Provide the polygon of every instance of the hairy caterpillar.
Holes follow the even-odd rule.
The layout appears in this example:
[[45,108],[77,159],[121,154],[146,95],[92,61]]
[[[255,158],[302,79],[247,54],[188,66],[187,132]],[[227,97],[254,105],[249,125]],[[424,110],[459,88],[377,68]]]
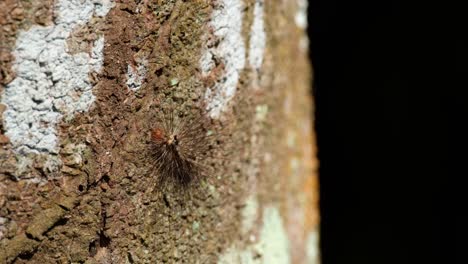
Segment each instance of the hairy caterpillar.
[[171,110],[170,115],[163,115],[150,132],[150,153],[153,164],[154,171],[157,175],[158,181],[161,185],[165,186],[169,183],[185,189],[194,184],[203,175],[207,173],[207,168],[203,163],[203,159],[211,148],[211,141],[210,143],[211,132],[206,128],[208,119],[201,112],[194,118],[187,120],[188,116],[183,116],[176,114]]

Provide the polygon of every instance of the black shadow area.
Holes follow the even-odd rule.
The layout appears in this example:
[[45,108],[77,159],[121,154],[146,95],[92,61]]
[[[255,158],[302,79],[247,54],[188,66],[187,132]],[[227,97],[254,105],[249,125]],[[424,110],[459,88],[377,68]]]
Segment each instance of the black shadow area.
[[[407,1],[365,1],[311,0],[309,4],[309,22],[310,50],[314,71],[314,94],[316,102],[316,124],[320,163],[321,205],[321,251],[323,264],[348,263],[364,264],[427,263],[468,263],[466,234],[468,203],[462,202],[468,189],[461,179],[467,177],[468,160],[466,139],[468,135],[465,125],[468,121],[466,82],[462,86],[457,80],[441,75],[449,68],[451,73],[461,73],[467,77],[466,43],[459,40],[445,47],[447,27],[440,25],[441,17],[425,11],[422,6],[409,6]],[[462,67],[452,61],[444,61],[449,57],[461,63]]]

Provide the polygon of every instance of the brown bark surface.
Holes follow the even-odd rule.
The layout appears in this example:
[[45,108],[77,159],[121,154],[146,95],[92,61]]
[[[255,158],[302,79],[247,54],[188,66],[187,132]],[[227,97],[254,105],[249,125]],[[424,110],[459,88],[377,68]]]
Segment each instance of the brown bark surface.
[[[318,225],[316,163],[312,121],[313,107],[309,91],[311,77],[306,48],[301,47],[306,32],[293,22],[298,6],[296,1],[267,1],[263,4],[266,41],[262,67],[257,70],[247,66],[241,71],[235,95],[220,118],[210,118],[206,128],[210,135],[210,152],[199,156],[208,172],[194,182],[191,188],[181,191],[170,186],[162,189],[154,172],[154,158],[149,148],[150,132],[161,119],[168,118],[163,112],[176,112],[184,122],[206,110],[205,92],[225,78],[225,65],[220,60],[208,75],[202,73],[200,62],[203,51],[219,44],[210,22],[214,8],[219,8],[219,1],[120,1],[103,17],[94,17],[86,24],[77,26],[66,40],[69,53],[91,52],[92,43],[104,35],[104,62],[101,70],[88,74],[95,100],[89,110],[61,120],[58,125],[60,166],[53,171],[47,167],[47,154],[27,154],[30,164],[20,164],[22,154],[15,151],[1,122],[0,146],[0,263],[241,263],[248,258],[251,263],[265,263],[270,253],[263,241],[284,229],[289,263],[316,263],[307,258],[307,236],[316,231]],[[0,90],[4,89],[15,77],[13,50],[18,33],[33,26],[54,24],[53,1],[6,0],[0,3]],[[251,38],[249,34],[254,18],[254,0],[243,1],[242,35],[247,48]],[[145,77],[138,91],[128,88],[128,68],[136,69],[145,60]],[[268,228],[266,208],[274,208],[279,212],[282,229]],[[0,120],[6,107],[0,103]]]

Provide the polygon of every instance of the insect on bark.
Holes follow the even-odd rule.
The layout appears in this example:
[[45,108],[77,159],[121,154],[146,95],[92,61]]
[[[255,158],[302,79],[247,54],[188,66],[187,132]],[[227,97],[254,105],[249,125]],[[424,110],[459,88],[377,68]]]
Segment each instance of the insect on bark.
[[168,183],[186,189],[195,183],[202,175],[206,174],[206,166],[202,164],[204,158],[210,149],[210,131],[206,130],[207,118],[203,114],[188,120],[186,116],[174,115],[173,111],[167,116],[163,116],[152,129],[150,133],[151,142],[150,147],[151,157],[154,162],[154,171],[157,175],[158,181],[164,188]]

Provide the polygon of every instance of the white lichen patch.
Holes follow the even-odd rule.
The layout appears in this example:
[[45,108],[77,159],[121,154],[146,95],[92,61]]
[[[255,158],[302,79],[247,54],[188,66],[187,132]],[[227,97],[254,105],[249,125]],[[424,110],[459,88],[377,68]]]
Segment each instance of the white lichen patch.
[[320,263],[319,244],[319,235],[317,230],[314,231],[309,233],[307,237],[306,248],[306,258],[307,262],[306,263],[314,264],[318,264]]
[[269,112],[269,108],[268,105],[264,104],[260,105],[257,105],[255,109],[256,111],[255,117],[256,121],[261,122],[265,121],[268,113]]
[[249,52],[249,63],[252,68],[258,70],[261,68],[263,62],[263,58],[265,50],[266,40],[266,36],[264,24],[264,0],[257,0],[254,5],[253,20],[250,33]]
[[212,118],[218,118],[222,112],[226,110],[229,102],[234,96],[236,91],[240,73],[245,68],[245,45],[242,35],[243,3],[239,0],[224,0],[217,3],[213,11],[210,26],[212,28],[214,36],[219,42],[218,44],[205,50],[200,61],[200,66],[204,75],[208,75],[215,66],[215,61],[221,62],[224,66],[224,71],[214,86],[206,90],[205,99],[207,103],[207,108]]
[[283,225],[283,222],[278,208],[274,207],[265,207],[263,214],[263,225],[260,234],[260,240],[257,246],[257,250],[261,253],[262,257],[263,263],[280,264],[285,264],[290,263],[289,248],[289,243],[286,231]]
[[[5,235],[5,234],[7,230],[6,223],[7,223],[7,219],[3,217],[0,217],[0,241],[2,240]],[[0,190],[2,189],[0,185]]]
[[245,234],[249,232],[252,228],[253,227],[258,215],[258,203],[257,199],[255,195],[251,195],[246,201],[245,203],[245,207],[243,209],[241,213],[242,217],[242,232]]
[[147,69],[146,65],[147,65],[146,61],[141,62],[143,63],[138,63],[137,67],[130,65],[128,65],[127,72],[127,80],[126,84],[129,90],[136,91],[140,89],[142,85],[146,75]]
[[230,248],[222,255],[218,261],[219,264],[231,263],[260,264],[290,264],[289,243],[286,231],[283,225],[283,222],[280,214],[278,208],[271,206],[265,208],[263,214],[263,224],[260,233],[259,241],[255,244],[245,249],[239,249],[236,245]]
[[295,15],[295,22],[298,27],[302,29],[306,29],[307,27],[308,22],[307,21],[307,13],[308,1],[306,0],[297,0],[297,3],[298,9]]
[[251,252],[247,250],[241,251],[238,250],[234,247],[227,249],[225,253],[219,258],[217,263],[220,264],[230,264],[234,263],[251,264],[258,264],[259,262],[254,260]]
[[33,26],[27,30],[19,33],[14,51],[15,61],[13,67],[17,75],[15,79],[7,85],[2,96],[2,103],[7,106],[4,116],[5,134],[9,137],[15,152],[20,154],[33,153],[53,154],[57,153],[58,143],[56,125],[63,117],[78,112],[87,111],[94,100],[92,89],[88,74],[101,68],[103,61],[103,51],[104,41],[102,37],[95,41],[91,53],[68,54],[66,40],[75,27],[84,24],[93,16],[105,16],[112,6],[111,0],[59,0],[55,2],[54,11],[56,18],[53,25],[47,26]]

